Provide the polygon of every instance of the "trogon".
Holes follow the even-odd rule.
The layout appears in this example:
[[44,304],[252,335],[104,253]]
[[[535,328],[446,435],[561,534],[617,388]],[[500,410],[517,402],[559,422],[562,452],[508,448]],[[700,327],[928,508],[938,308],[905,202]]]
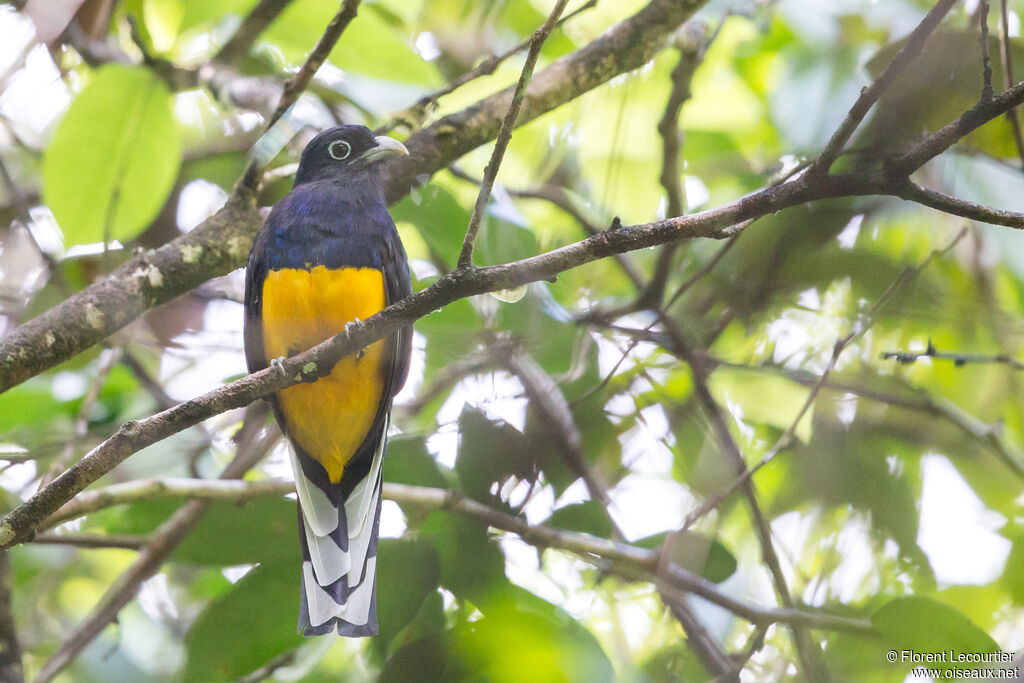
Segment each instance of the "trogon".
[[[402,144],[388,137],[376,137],[364,126],[344,125],[321,132],[304,148],[291,192],[275,205],[253,243],[247,266],[245,293],[245,352],[250,373],[307,349],[344,330],[350,322],[365,319],[412,292],[407,257],[385,202],[379,171],[379,161],[408,153]],[[367,636],[377,633],[375,585],[376,550],[381,506],[381,464],[386,444],[392,400],[406,380],[411,349],[411,327],[340,360],[325,377],[284,388],[270,398],[277,421],[288,439],[297,492],[302,566],[299,630],[304,635],[323,635],[335,629],[342,636]]]

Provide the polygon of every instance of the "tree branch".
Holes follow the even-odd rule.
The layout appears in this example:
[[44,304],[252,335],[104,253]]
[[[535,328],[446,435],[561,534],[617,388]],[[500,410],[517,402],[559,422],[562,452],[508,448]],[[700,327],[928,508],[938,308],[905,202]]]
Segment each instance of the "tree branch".
[[[387,123],[377,129],[375,133],[379,135],[386,134],[400,125],[404,124],[412,128],[418,125],[440,98],[451,93],[472,81],[482,76],[493,74],[497,67],[510,57],[528,48],[532,42],[532,36],[513,47],[498,55],[490,55],[475,67],[457,77],[443,87],[422,97],[411,107],[392,116]],[[589,0],[585,4],[561,18],[557,23],[559,27],[581,13],[596,6],[598,0]]]
[[[559,272],[615,254],[693,237],[725,238],[736,234],[749,220],[815,199],[873,193],[903,196],[908,184],[905,179],[887,180],[888,175],[878,172],[868,175],[828,176],[822,181],[803,174],[786,183],[766,188],[711,210],[634,226],[616,226],[590,238],[514,263],[449,273],[440,278],[436,283],[312,349],[285,361],[279,371],[264,370],[139,422],[125,424],[120,431],[37,494],[0,520],[0,548],[26,540],[35,526],[83,488],[137,450],[221,412],[241,406],[298,381],[314,381],[319,375],[318,367],[332,367],[338,359],[396,331],[424,315],[461,298],[502,289],[508,289],[555,276]],[[1014,99],[1024,98],[1024,82],[991,100],[999,105],[985,110],[990,117],[1000,116]],[[931,158],[917,150],[933,150],[937,140],[946,140],[946,128],[958,128],[956,121],[910,150],[911,158]],[[28,365],[37,366],[53,360],[40,361],[23,347],[16,351],[8,351],[5,362],[15,354],[26,356]],[[1005,224],[1024,228],[1024,214],[1000,212]],[[956,120],[977,120],[976,106]],[[10,335],[17,338],[28,327],[30,323]],[[174,248],[174,242],[161,249]]]
[[21,648],[13,616],[12,605],[12,576],[9,556],[7,551],[0,551],[0,680],[4,683],[22,683],[24,679]]
[[[1000,49],[1000,56],[1003,69],[1003,89],[1009,89],[1014,82],[1014,76],[1013,63],[1011,55],[1011,45],[1009,33],[1008,0],[1001,0],[1001,6],[1000,37],[999,41]],[[1011,125],[1015,144],[1022,166],[1024,171],[1024,134],[1022,130],[1020,120],[1015,109],[1012,109],[1006,113],[1006,117]]]
[[[249,245],[261,223],[251,192],[241,188],[233,193],[222,210],[193,230],[157,250],[140,255],[106,277],[0,339],[0,393],[72,357],[131,322],[145,310],[180,295],[212,277],[222,275],[244,264]],[[558,60],[533,76],[518,119],[520,126],[627,71],[640,67],[664,47],[665,37],[707,0],[652,0],[647,6],[584,47]],[[410,137],[405,143],[411,154],[388,164],[386,191],[390,201],[397,201],[419,182],[419,178],[449,166],[455,159],[496,137],[498,118],[507,110],[512,93],[508,88],[444,118]]]
[[[666,192],[667,204],[667,215],[674,216],[682,215],[688,210],[682,178],[681,158],[683,137],[679,125],[679,119],[682,107],[691,96],[691,85],[694,74],[710,44],[703,27],[693,26],[694,30],[685,33],[679,47],[679,59],[670,76],[672,85],[664,113],[658,123],[657,129],[662,139],[662,166],[660,181]],[[635,306],[637,310],[660,307],[678,244],[665,245],[659,253],[651,279],[639,294]]]
[[825,147],[808,169],[808,175],[819,177],[827,174],[833,164],[858,126],[883,93],[903,70],[908,65],[920,54],[928,38],[958,0],[939,0],[926,15],[919,25],[912,31],[905,44],[881,74],[870,85],[863,88],[858,98],[839,127],[833,134]]

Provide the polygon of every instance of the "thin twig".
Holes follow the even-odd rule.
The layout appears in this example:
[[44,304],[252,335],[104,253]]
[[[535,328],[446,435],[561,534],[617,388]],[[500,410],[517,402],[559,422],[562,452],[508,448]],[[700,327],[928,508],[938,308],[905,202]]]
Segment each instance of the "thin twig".
[[[1003,89],[1009,89],[1015,81],[1010,38],[1009,33],[1008,10],[1008,0],[1001,0],[1000,43],[1000,54],[1003,71]],[[1012,128],[1015,144],[1021,163],[1021,170],[1024,171],[1024,132],[1022,132],[1021,123],[1016,108],[1006,111],[1006,117]]]
[[[569,404],[555,381],[524,351],[517,348],[503,358],[504,366],[520,380],[531,404],[555,441],[556,450],[560,452],[569,467],[584,483],[592,499],[600,504],[607,510],[612,503],[607,484],[600,472],[590,467],[583,449],[583,436],[576,422]],[[622,532],[615,523],[613,517],[609,515],[612,524],[613,538],[623,538]]]
[[[299,98],[309,85],[316,73],[326,60],[344,31],[356,16],[360,0],[343,0],[342,6],[328,24],[316,45],[299,70],[285,85],[278,104],[266,123],[265,130],[269,130]],[[258,184],[262,170],[260,161],[252,159],[239,182],[239,187],[252,191]]]
[[542,46],[567,4],[567,0],[557,0],[554,7],[546,20],[531,38],[529,50],[511,101],[498,133],[490,160],[485,170],[481,186],[467,230],[458,262],[458,268],[468,268],[472,266],[473,251],[478,232],[487,206],[496,176],[513,131],[522,103]]
[[807,174],[813,176],[823,176],[827,173],[858,126],[883,93],[893,82],[901,71],[920,54],[928,38],[958,0],[939,0],[912,32],[903,47],[877,78],[868,86],[862,88],[860,95],[844,120],[833,134],[823,150],[808,169]]
[[[824,386],[830,390],[847,393],[887,405],[922,412],[946,421],[968,437],[991,448],[1001,462],[1005,465],[1019,478],[1024,480],[1024,457],[1001,439],[999,426],[986,423],[967,413],[948,400],[932,396],[923,390],[912,387],[902,388],[903,394],[895,394],[850,381],[829,379]],[[744,371],[767,373],[781,376],[804,386],[813,387],[820,378],[814,373],[771,365],[747,365],[716,358],[708,358],[715,366]]]
[[256,7],[246,16],[229,40],[224,44],[212,60],[228,64],[232,64],[240,60],[246,55],[257,38],[281,13],[292,0],[260,0]]
[[185,498],[239,502],[269,495],[283,495],[294,491],[294,485],[291,481],[274,479],[254,481],[243,481],[228,479],[157,478],[132,480],[81,493],[42,524],[39,530],[46,530],[63,523],[111,506],[147,500],[170,498]]
[[269,678],[279,669],[283,667],[288,666],[295,660],[296,654],[295,650],[289,650],[271,659],[271,661],[247,675],[237,679],[236,683],[258,683]]
[[[557,207],[577,221],[587,235],[592,236],[602,233],[602,229],[597,226],[591,218],[585,215],[574,203],[572,198],[564,188],[548,185],[533,189],[520,190],[505,188],[509,195],[516,198],[536,199],[546,201]],[[635,264],[625,254],[615,254],[614,258],[623,272],[635,287],[642,287],[644,279]],[[453,163],[448,170],[457,178],[474,184],[479,187],[482,181],[474,178]]]
[[[715,35],[709,39],[704,36],[704,29],[700,27],[691,39],[699,41],[699,47],[695,49],[684,45],[679,46],[679,59],[670,76],[672,85],[664,112],[657,125],[657,129],[662,139],[662,166],[660,181],[666,193],[668,215],[683,215],[687,210],[685,190],[682,180],[681,158],[683,137],[679,124],[679,118],[683,105],[691,98],[691,85],[694,74]],[[661,304],[676,252],[679,245],[675,243],[661,247],[651,279],[641,292],[636,303],[637,310],[648,308],[658,308]]]
[[90,549],[107,549],[114,548],[121,549],[138,550],[146,545],[147,538],[142,535],[115,534],[53,533],[38,533],[33,540],[33,544],[66,546]]
[[980,0],[979,8],[980,16],[980,28],[979,41],[982,55],[983,73],[983,84],[980,97],[981,101],[986,101],[992,98],[994,94],[993,83],[993,76],[991,60],[989,52],[989,40],[988,17],[990,9],[990,5],[989,0]]
[[[374,134],[381,135],[386,134],[402,124],[413,127],[428,113],[438,100],[476,79],[494,73],[498,66],[512,56],[529,47],[532,41],[532,36],[513,47],[498,55],[490,55],[475,67],[457,77],[441,88],[424,96],[411,107],[392,116],[389,121],[376,130]],[[561,18],[556,25],[561,26],[579,14],[598,5],[596,0],[589,0],[585,4]]]
[[95,404],[105,384],[110,372],[120,359],[121,351],[120,347],[107,348],[101,353],[97,370],[80,405],[71,436],[66,443],[61,455],[53,461],[48,469],[41,479],[38,488],[42,489],[50,483],[74,461],[80,444],[85,438],[88,432],[89,419]]
[[880,357],[884,360],[893,359],[902,364],[911,364],[920,358],[926,357],[935,359],[952,361],[956,367],[962,367],[968,364],[1000,364],[1005,365],[1015,370],[1024,370],[1024,363],[1006,354],[991,355],[959,352],[939,352],[930,339],[926,349],[922,351],[892,351],[882,352]]

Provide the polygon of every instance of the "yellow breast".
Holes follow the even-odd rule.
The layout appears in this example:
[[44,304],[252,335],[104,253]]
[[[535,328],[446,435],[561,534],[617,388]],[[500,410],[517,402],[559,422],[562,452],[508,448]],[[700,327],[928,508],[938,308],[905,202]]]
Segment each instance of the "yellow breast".
[[[301,352],[342,331],[345,325],[356,318],[365,319],[385,308],[386,297],[382,272],[372,268],[346,268],[334,269],[318,266],[310,270],[284,269],[269,272],[263,284],[262,326],[264,350],[267,360]],[[385,382],[385,339],[368,347],[360,358],[349,356],[341,360],[329,375],[309,384],[294,385],[278,392],[277,398],[292,439],[325,468],[332,483],[340,481],[344,467],[364,439],[372,424],[380,403]]]

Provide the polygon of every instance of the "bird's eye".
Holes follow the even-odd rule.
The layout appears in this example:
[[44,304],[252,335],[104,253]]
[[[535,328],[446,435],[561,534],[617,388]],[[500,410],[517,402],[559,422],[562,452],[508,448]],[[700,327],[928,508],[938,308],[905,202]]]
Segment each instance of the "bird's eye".
[[334,159],[339,161],[348,158],[351,152],[351,146],[347,141],[341,140],[337,140],[330,143],[328,147],[328,154]]

